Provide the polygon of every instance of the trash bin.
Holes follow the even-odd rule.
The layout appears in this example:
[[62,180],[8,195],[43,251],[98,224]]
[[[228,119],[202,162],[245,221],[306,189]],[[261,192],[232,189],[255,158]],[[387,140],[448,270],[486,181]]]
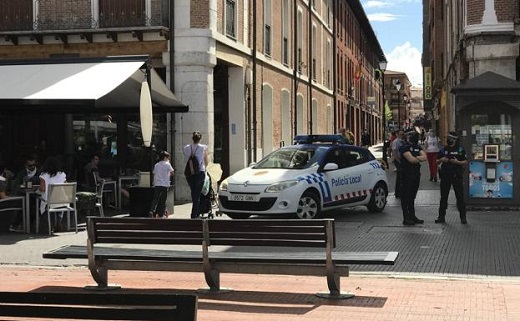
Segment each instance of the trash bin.
[[153,187],[134,186],[129,188],[130,205],[129,209],[129,213],[130,217],[149,217],[149,211],[153,199],[154,189]]

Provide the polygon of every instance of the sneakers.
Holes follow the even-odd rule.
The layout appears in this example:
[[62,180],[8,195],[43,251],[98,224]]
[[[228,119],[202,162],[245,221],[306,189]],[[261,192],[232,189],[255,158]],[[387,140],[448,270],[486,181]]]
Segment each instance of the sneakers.
[[416,224],[416,222],[414,221],[409,221],[405,220],[404,222],[403,220],[403,225],[408,226],[412,226]]
[[435,221],[435,223],[445,223],[445,219],[443,218],[437,218]]
[[9,228],[10,233],[11,232],[22,233],[24,232],[22,225],[15,226],[11,225]]

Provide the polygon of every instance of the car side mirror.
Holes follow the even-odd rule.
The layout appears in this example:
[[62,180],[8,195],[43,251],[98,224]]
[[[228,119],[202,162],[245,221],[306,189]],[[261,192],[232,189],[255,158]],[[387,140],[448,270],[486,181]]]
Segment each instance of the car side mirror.
[[335,163],[328,163],[323,167],[323,171],[329,171],[336,170],[340,167]]

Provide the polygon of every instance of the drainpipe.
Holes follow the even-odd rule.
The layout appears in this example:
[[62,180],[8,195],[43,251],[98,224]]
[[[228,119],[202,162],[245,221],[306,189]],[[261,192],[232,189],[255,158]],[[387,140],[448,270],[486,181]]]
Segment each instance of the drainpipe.
[[308,105],[309,107],[309,126],[310,124],[309,133],[313,135],[313,123],[312,88],[312,83],[314,75],[313,73],[314,71],[313,66],[314,68],[312,56],[313,53],[312,48],[313,44],[312,33],[312,5],[313,4],[309,3],[308,12],[308,18],[309,24],[308,28],[309,42],[308,59],[309,63],[308,70],[308,88],[307,86],[309,101]]
[[[175,60],[175,18],[174,1],[168,1],[169,19],[169,27],[170,33],[169,42],[170,46],[169,51],[170,71],[169,74],[170,90],[175,94],[175,76],[174,72]],[[168,114],[170,119],[171,132],[169,133],[171,141],[171,148],[175,149],[176,143],[175,138],[176,128],[175,117],[172,117],[172,114]],[[176,175],[173,175],[173,179],[172,181],[174,187],[176,184],[175,179]],[[172,164],[175,170],[175,161],[173,161]]]
[[253,65],[253,78],[252,91],[253,103],[252,110],[253,132],[252,146],[253,148],[253,161],[256,162],[257,160],[257,99],[257,86],[256,82],[257,76],[257,1],[253,0],[253,55],[252,59]]
[[[332,80],[333,100],[334,120],[333,118],[334,124],[334,129],[336,133],[338,129],[338,107],[337,100],[336,73],[333,71],[337,71],[337,56],[335,53],[337,47],[336,32],[336,23],[335,19],[332,19],[333,29],[332,36],[333,34],[333,43],[332,47],[333,63],[332,76],[331,74]],[[333,5],[333,10],[332,8],[333,15],[331,16],[336,17],[337,1],[332,1]],[[342,77],[345,75],[341,75]]]
[[297,0],[294,1],[293,16],[293,89],[294,87],[293,93],[293,97],[294,105],[293,103],[294,113],[293,127],[294,136],[298,135],[297,130],[297,116],[298,112],[297,107],[297,101],[298,79],[298,70],[300,66],[299,64],[298,57],[297,37],[298,35],[297,17],[298,13],[297,6]]

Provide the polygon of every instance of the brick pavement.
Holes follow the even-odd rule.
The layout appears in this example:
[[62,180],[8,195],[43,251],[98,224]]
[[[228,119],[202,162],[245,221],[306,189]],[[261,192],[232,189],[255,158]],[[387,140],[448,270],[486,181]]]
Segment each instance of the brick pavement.
[[[235,289],[233,292],[215,295],[199,294],[198,320],[204,321],[235,320],[239,321],[266,320],[321,320],[341,321],[346,319],[362,321],[419,320],[442,321],[464,321],[473,320],[514,321],[520,320],[520,280],[427,278],[414,276],[406,277],[365,276],[356,275],[343,279],[342,288],[357,295],[352,299],[335,301],[319,299],[313,294],[326,289],[325,277],[307,277],[295,276],[222,274],[222,285]],[[0,291],[40,291],[73,292],[84,291],[82,286],[93,283],[86,268],[57,268],[1,267],[2,283]],[[199,273],[115,271],[111,273],[111,281],[123,285],[123,291],[134,292],[196,293],[197,288],[205,286],[203,275]]]

